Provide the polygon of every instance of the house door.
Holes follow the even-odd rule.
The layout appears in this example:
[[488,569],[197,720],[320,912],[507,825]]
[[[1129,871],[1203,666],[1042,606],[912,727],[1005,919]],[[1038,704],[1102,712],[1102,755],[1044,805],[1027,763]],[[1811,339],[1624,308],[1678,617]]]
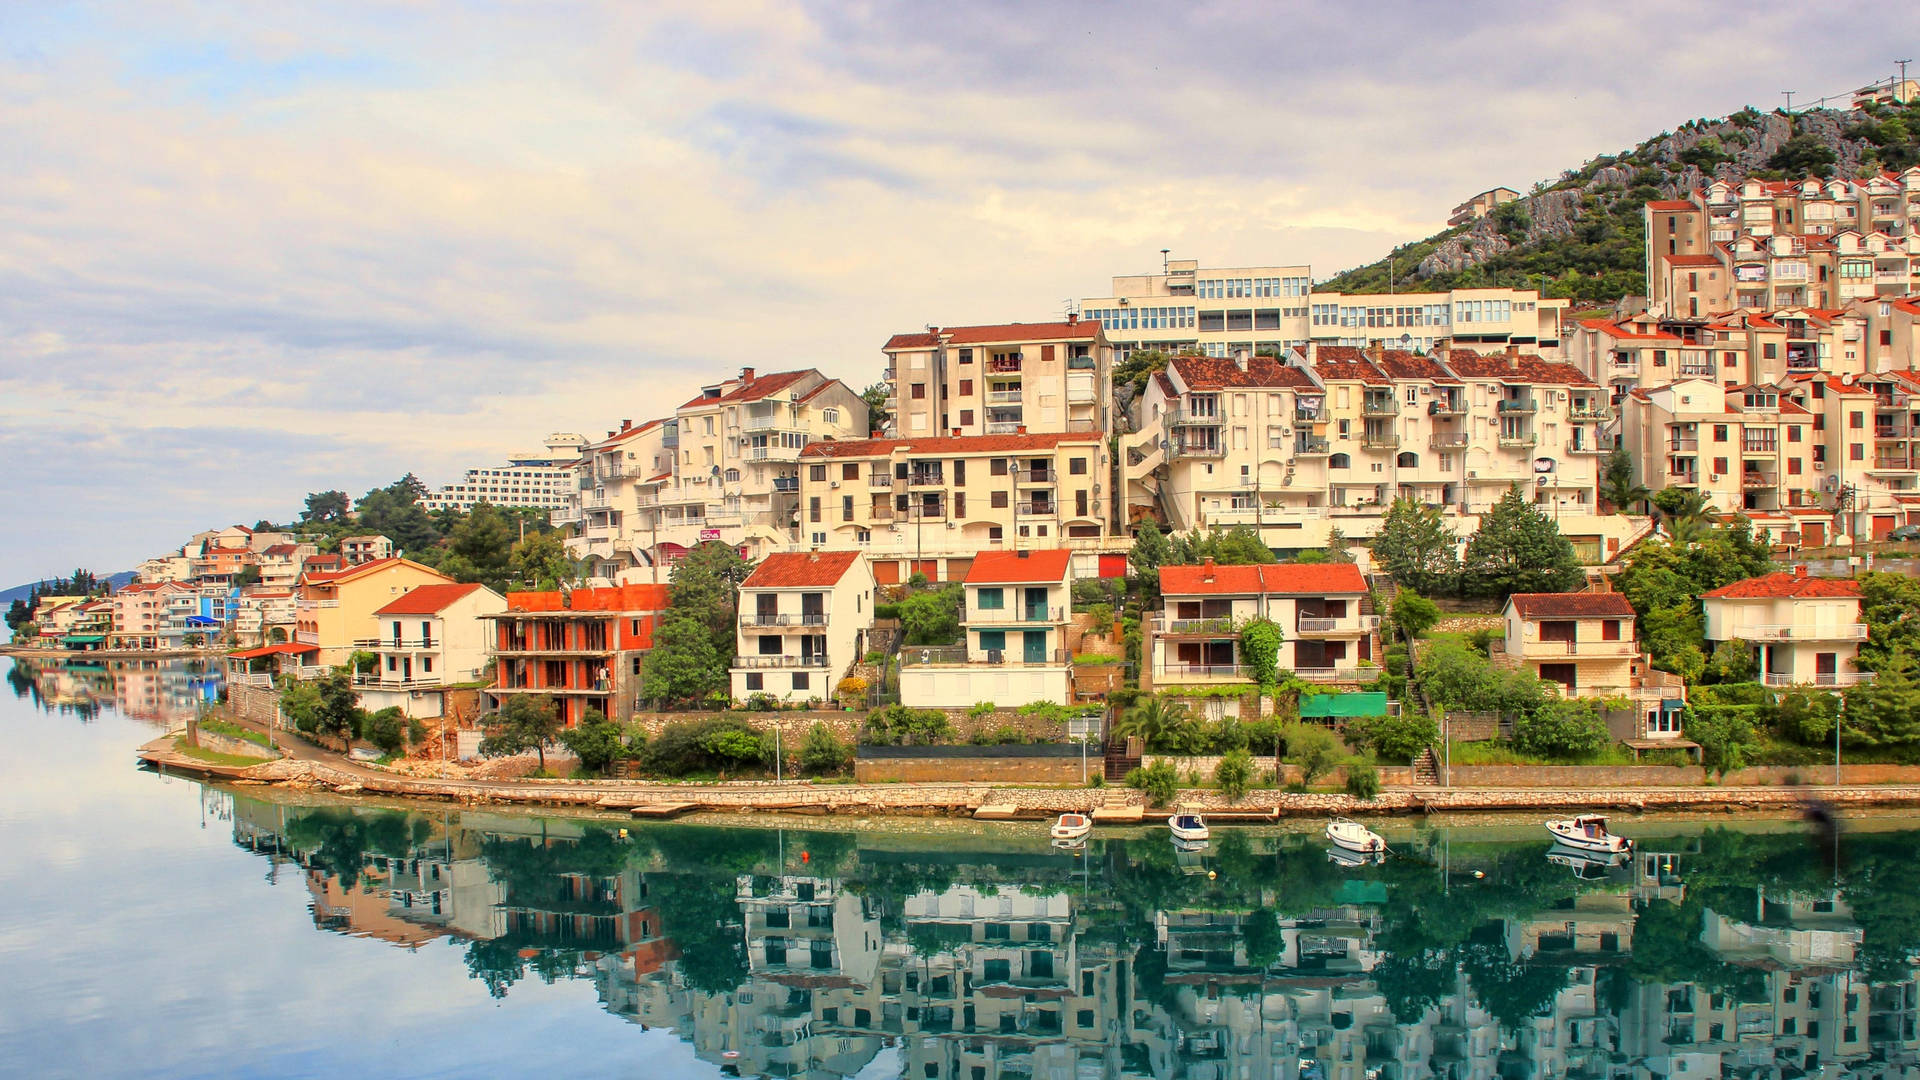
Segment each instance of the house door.
[[402,667],[401,671],[402,681],[410,681],[412,676],[412,657],[402,657]]
[[1832,685],[1836,682],[1837,668],[1837,653],[1823,652],[1815,654],[1815,663],[1816,685]]
[[1047,589],[1043,587],[1038,588],[1030,587],[1024,590],[1025,600],[1024,618],[1028,621],[1047,621]]
[[1046,647],[1047,635],[1046,631],[1026,631],[1024,635],[1023,652],[1023,660],[1027,663],[1043,663],[1047,657],[1047,651]]

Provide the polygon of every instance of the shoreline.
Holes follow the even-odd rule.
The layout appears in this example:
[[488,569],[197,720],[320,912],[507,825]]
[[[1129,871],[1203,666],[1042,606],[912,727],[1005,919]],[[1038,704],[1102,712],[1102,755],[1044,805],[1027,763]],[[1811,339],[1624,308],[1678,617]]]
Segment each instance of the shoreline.
[[[583,780],[445,780],[408,777],[359,766],[335,755],[278,758],[247,766],[215,765],[173,751],[173,731],[138,747],[136,758],[157,771],[241,786],[267,786],[438,804],[581,809],[659,820],[695,813],[942,817],[1000,821],[1035,821],[1064,812],[1097,811],[1100,825],[1149,825],[1173,807],[1150,807],[1145,793],[1122,787],[1014,787],[983,782],[868,784],[754,781],[711,784]],[[1529,812],[1792,812],[1817,799],[1838,809],[1920,809],[1920,785],[1723,787],[1705,784],[1693,787],[1561,789],[1515,788],[1388,788],[1367,802],[1339,793],[1293,793],[1259,788],[1232,805],[1216,790],[1183,790],[1172,806],[1199,810],[1219,824],[1268,824],[1299,818]]]
[[114,660],[147,659],[159,660],[193,658],[222,658],[228,654],[225,648],[200,649],[116,650],[103,649],[86,651],[57,648],[28,647],[10,644],[0,644],[0,656],[31,660]]

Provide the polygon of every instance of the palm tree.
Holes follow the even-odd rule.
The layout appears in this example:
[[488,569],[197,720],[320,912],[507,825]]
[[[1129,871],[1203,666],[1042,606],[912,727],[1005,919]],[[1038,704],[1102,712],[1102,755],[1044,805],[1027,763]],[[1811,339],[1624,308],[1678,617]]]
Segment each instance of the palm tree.
[[1194,722],[1191,712],[1185,704],[1156,695],[1144,699],[1127,712],[1115,725],[1114,733],[1124,738],[1139,737],[1147,748],[1163,743],[1171,736]]
[[1614,508],[1616,514],[1628,513],[1633,506],[1643,503],[1651,497],[1651,490],[1635,481],[1632,457],[1623,446],[1616,445],[1605,464],[1599,490],[1599,497]]
[[1663,523],[1673,544],[1680,545],[1697,542],[1712,530],[1711,506],[1706,496],[1696,489],[1669,487],[1653,495],[1650,500],[1663,516]]

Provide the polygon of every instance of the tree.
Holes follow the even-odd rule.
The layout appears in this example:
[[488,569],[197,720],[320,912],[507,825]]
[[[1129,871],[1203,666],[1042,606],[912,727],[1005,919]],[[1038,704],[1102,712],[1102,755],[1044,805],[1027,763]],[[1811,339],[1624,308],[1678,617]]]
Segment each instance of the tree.
[[475,505],[453,529],[447,540],[447,554],[438,566],[442,572],[462,583],[478,582],[496,591],[504,591],[509,574],[509,562],[516,539],[516,531],[501,511],[489,503],[482,502]]
[[963,588],[961,583],[953,582],[936,589],[916,590],[898,604],[905,643],[909,645],[946,645],[959,640]]
[[1214,779],[1230,802],[1238,802],[1248,792],[1253,776],[1253,758],[1246,749],[1234,749],[1223,755],[1215,770]]
[[1616,445],[1604,463],[1602,480],[1598,492],[1600,499],[1611,506],[1616,514],[1629,513],[1635,505],[1643,503],[1651,497],[1651,491],[1636,481],[1634,460],[1624,445]]
[[530,590],[552,591],[580,579],[579,563],[569,555],[559,534],[552,531],[530,533],[513,547],[508,561],[507,580]]
[[723,669],[733,656],[736,638],[736,621],[739,586],[754,569],[732,546],[715,541],[695,546],[673,569],[669,591],[669,601],[673,609],[699,622],[709,634],[714,651],[721,657]]
[[1252,565],[1277,563],[1277,557],[1250,526],[1236,526],[1224,531],[1217,529],[1197,530],[1184,534],[1176,534],[1168,540],[1168,564],[1196,565],[1209,560],[1221,565]]
[[892,392],[890,387],[884,382],[878,382],[868,386],[860,395],[869,410],[869,437],[876,437],[885,432],[890,415],[886,402]]
[[1824,179],[1831,175],[1837,156],[1836,151],[1820,137],[1810,133],[1800,133],[1788,138],[1765,162],[1765,168],[1783,172],[1790,178],[1813,176]]
[[604,773],[612,762],[624,755],[625,745],[622,728],[597,709],[591,707],[583,715],[579,725],[559,731],[558,740],[572,752],[586,771],[598,774]]
[[1705,495],[1696,488],[1667,487],[1652,495],[1650,500],[1663,517],[1663,524],[1670,538],[1677,543],[1696,540],[1711,527],[1711,504]]
[[544,749],[563,727],[555,702],[549,696],[516,694],[508,697],[496,716],[495,732],[480,741],[480,754],[488,757],[516,755],[530,749],[536,751],[540,771],[545,771]]
[[1735,639],[1719,642],[1706,662],[1705,673],[1716,683],[1744,683],[1752,681],[1758,673],[1756,653],[1751,644],[1744,640]]
[[251,564],[243,567],[239,573],[233,578],[232,584],[236,589],[258,584],[261,579],[261,572],[259,566]]
[[433,546],[441,536],[433,520],[418,504],[419,497],[425,493],[425,486],[411,473],[384,488],[371,489],[356,506],[358,527],[368,533],[385,535],[394,542],[397,552],[418,554]]
[[1383,517],[1380,531],[1373,541],[1372,550],[1376,561],[1400,586],[1431,593],[1437,585],[1449,583],[1458,570],[1457,536],[1445,523],[1438,508],[1427,506],[1410,498],[1403,497],[1395,500]]
[[1720,707],[1689,709],[1682,723],[1687,738],[1700,745],[1702,767],[1723,777],[1726,772],[1741,768],[1746,762],[1746,754],[1759,746],[1756,734],[1746,714],[1738,708]]
[[1401,589],[1395,597],[1390,610],[1394,627],[1409,640],[1418,638],[1439,621],[1440,613],[1436,603],[1411,589]]
[[1554,701],[1521,714],[1514,722],[1514,745],[1524,753],[1560,758],[1576,758],[1590,756],[1605,748],[1613,740],[1593,698]]
[[1469,542],[1464,565],[1464,579],[1474,590],[1503,598],[1515,592],[1566,592],[1581,584],[1585,576],[1571,543],[1560,532],[1554,521],[1523,497],[1517,484],[1481,519],[1479,529]]
[[1113,732],[1123,738],[1139,738],[1147,749],[1160,746],[1194,724],[1192,713],[1184,703],[1154,694],[1141,699],[1116,722]]
[[722,769],[761,764],[769,756],[767,743],[756,733],[738,728],[729,727],[716,729],[705,734],[701,739],[701,748],[708,756],[721,764]]
[[1336,525],[1330,528],[1325,549],[1327,562],[1350,564],[1356,561],[1351,549],[1350,541],[1341,528]]
[[1300,769],[1302,785],[1309,785],[1318,777],[1329,771],[1338,764],[1341,757],[1337,738],[1331,731],[1318,725],[1296,723],[1287,728],[1285,736],[1287,762]]
[[1128,555],[1133,590],[1146,606],[1157,606],[1159,592],[1158,569],[1172,562],[1173,556],[1171,545],[1155,521],[1149,518],[1141,521],[1134,531],[1133,543]]
[[1860,647],[1855,666],[1864,671],[1882,671],[1894,655],[1920,655],[1920,580],[1903,574],[1876,572],[1861,575],[1857,580],[1861,592],[1860,617],[1868,629],[1868,638]]
[[1436,721],[1431,717],[1406,709],[1398,716],[1355,717],[1348,721],[1345,736],[1350,743],[1367,748],[1380,758],[1392,761],[1410,761],[1423,750],[1437,742],[1439,733]]
[[24,600],[16,597],[10,603],[6,618],[6,624],[10,631],[30,621],[32,616],[32,610]]
[[1112,385],[1117,392],[1122,386],[1130,387],[1132,392],[1136,396],[1144,392],[1153,375],[1166,369],[1171,358],[1166,352],[1155,349],[1135,349],[1113,367]]
[[345,521],[348,517],[350,506],[349,496],[344,491],[330,490],[307,494],[305,501],[305,508],[300,517],[302,523],[319,524]]
[[281,706],[298,731],[316,739],[339,738],[343,752],[349,748],[351,739],[359,733],[364,714],[357,706],[349,669],[342,665],[315,679],[293,682],[282,695]]
[[1275,686],[1278,680],[1278,652],[1284,638],[1280,627],[1270,620],[1262,618],[1251,621],[1240,631],[1240,646],[1241,658],[1252,681],[1263,689]]
[[363,737],[387,755],[396,755],[405,748],[406,736],[405,718],[401,709],[395,706],[389,706],[368,714],[362,726]]
[[800,750],[799,760],[802,770],[811,775],[832,775],[844,772],[853,760],[853,749],[835,736],[824,724],[816,723],[809,730]]
[[1914,658],[1906,653],[1890,655],[1872,681],[1855,685],[1844,692],[1843,735],[1853,743],[1869,747],[1910,748],[1920,744],[1920,687],[1914,679]]
[[728,661],[714,646],[710,630],[699,618],[673,607],[655,632],[653,647],[645,658],[643,692],[648,699],[666,704],[699,701],[726,689]]
[[1124,779],[1128,787],[1143,791],[1147,794],[1150,806],[1166,806],[1179,791],[1180,780],[1178,772],[1172,764],[1166,761],[1158,761],[1150,765],[1129,771]]
[[1833,693],[1819,690],[1794,689],[1781,694],[1775,706],[1775,722],[1780,735],[1803,746],[1828,746],[1832,743],[1833,725],[1838,721],[1840,701]]

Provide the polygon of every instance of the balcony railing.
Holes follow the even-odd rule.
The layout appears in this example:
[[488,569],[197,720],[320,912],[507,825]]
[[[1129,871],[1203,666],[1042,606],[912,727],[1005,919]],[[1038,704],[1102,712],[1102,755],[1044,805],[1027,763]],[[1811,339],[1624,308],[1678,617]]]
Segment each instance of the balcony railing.
[[1328,419],[1324,409],[1320,408],[1303,408],[1296,406],[1293,416],[1295,423],[1322,423]]
[[1567,655],[1591,657],[1629,657],[1637,654],[1637,643],[1630,639],[1620,640],[1586,639],[1568,640],[1532,639],[1522,642],[1523,655]]
[[1676,437],[1670,439],[1667,448],[1669,452],[1680,453],[1686,453],[1697,452],[1699,445],[1698,437]]
[[1742,452],[1746,454],[1773,454],[1779,451],[1779,443],[1775,440],[1764,440],[1744,439],[1742,446]]
[[987,367],[988,372],[995,375],[1019,375],[1022,369],[1022,358],[1002,358],[989,360]]
[[797,461],[801,451],[801,447],[781,446],[748,447],[744,458],[750,462],[781,461]]
[[1465,433],[1435,433],[1430,436],[1429,444],[1431,449],[1463,449],[1470,445],[1470,436]]
[[1059,504],[1048,502],[1021,502],[1016,505],[1016,515],[1021,516],[1037,517],[1044,516],[1052,516],[1058,513],[1060,509]]
[[1016,434],[1022,425],[1017,422],[998,421],[985,423],[985,434]]
[[1616,446],[1616,441],[1608,437],[1584,440],[1568,440],[1567,451],[1574,454],[1610,454]]
[[1166,415],[1166,424],[1170,427],[1195,426],[1218,426],[1222,421],[1217,412],[1198,413],[1188,409],[1169,409]]
[[968,613],[965,621],[969,624],[1044,623],[1063,623],[1068,616],[1064,607],[1022,606],[994,609],[974,609]]
[[1302,436],[1296,438],[1294,445],[1294,454],[1301,456],[1324,456],[1330,454],[1330,444],[1328,439],[1324,437]]
[[772,482],[772,490],[777,493],[794,493],[798,491],[799,481],[797,477],[775,477]]
[[364,689],[394,691],[437,690],[444,684],[442,679],[431,676],[406,679],[385,677],[379,674],[356,674],[352,680],[352,685],[357,688]]
[[1762,678],[1763,684],[1772,687],[1812,686],[1821,687],[1848,687],[1872,681],[1873,672],[1843,672],[1796,674],[1792,673],[1764,672]]
[[944,470],[917,470],[909,474],[907,481],[908,485],[914,487],[940,487],[945,485]]
[[801,669],[824,668],[829,666],[828,658],[824,653],[798,656],[772,655],[737,655],[732,665],[735,669]]
[[1609,403],[1575,402],[1570,408],[1570,418],[1577,420],[1606,420],[1612,418],[1613,410]]
[[1779,480],[1778,476],[1773,474],[1753,473],[1743,473],[1741,479],[1742,487],[1748,489],[1757,489],[1774,487],[1778,486]]
[[1532,433],[1503,433],[1497,437],[1497,444],[1502,447],[1511,447],[1515,448],[1536,446],[1538,437]]
[[1296,668],[1293,672],[1294,676],[1305,681],[1321,682],[1361,681],[1372,678],[1378,671],[1374,668],[1362,668],[1358,666],[1341,666],[1328,668]]
[[1451,416],[1464,415],[1468,410],[1464,402],[1442,398],[1438,398],[1429,403],[1428,412],[1430,416]]
[[1745,640],[1773,641],[1784,640],[1828,641],[1867,640],[1869,628],[1864,624],[1847,624],[1839,626],[1805,626],[1790,624],[1764,624],[1760,625],[1736,625],[1729,628],[1730,632]]
[[1369,432],[1363,434],[1361,440],[1363,447],[1373,449],[1393,449],[1398,447],[1400,443],[1399,435],[1393,433]]
[[1057,471],[1050,469],[1028,469],[1016,473],[1015,480],[1017,485],[1052,485],[1059,479]]
[[1020,391],[1014,390],[1012,391],[990,391],[985,394],[986,403],[990,405],[1021,405],[1024,397]]
[[743,426],[746,431],[755,431],[779,429],[800,430],[801,426],[797,421],[777,413],[766,415],[751,415],[746,418]]
[[868,479],[868,485],[870,489],[890,489],[895,481],[894,477],[885,473],[871,473]]
[[1174,456],[1185,457],[1218,457],[1223,456],[1225,451],[1224,446],[1217,442],[1192,442],[1184,440],[1177,440],[1173,443],[1172,450]]
[[353,640],[353,647],[357,649],[374,650],[413,650],[434,648],[445,643],[436,639],[426,638],[407,639],[403,638],[379,638],[367,639],[363,638]]
[[1399,405],[1398,400],[1390,397],[1371,397],[1364,400],[1362,406],[1362,416],[1367,417],[1393,417],[1399,414]]
[[824,612],[816,613],[761,613],[753,611],[743,611],[740,616],[741,627],[820,627],[828,624],[828,614]]
[[1537,403],[1531,399],[1506,399],[1498,402],[1497,411],[1501,414],[1530,414],[1537,412]]
[[1365,617],[1345,617],[1337,618],[1300,615],[1296,617],[1296,633],[1303,635],[1334,635],[1357,634],[1365,632],[1369,627]]
[[1156,619],[1156,628],[1161,634],[1171,636],[1226,636],[1236,633],[1232,617],[1181,618],[1169,619],[1162,616]]
[[1163,681],[1173,681],[1183,679],[1242,679],[1250,677],[1250,669],[1243,665],[1231,663],[1221,664],[1190,663],[1175,661],[1165,661],[1155,670],[1155,679]]

